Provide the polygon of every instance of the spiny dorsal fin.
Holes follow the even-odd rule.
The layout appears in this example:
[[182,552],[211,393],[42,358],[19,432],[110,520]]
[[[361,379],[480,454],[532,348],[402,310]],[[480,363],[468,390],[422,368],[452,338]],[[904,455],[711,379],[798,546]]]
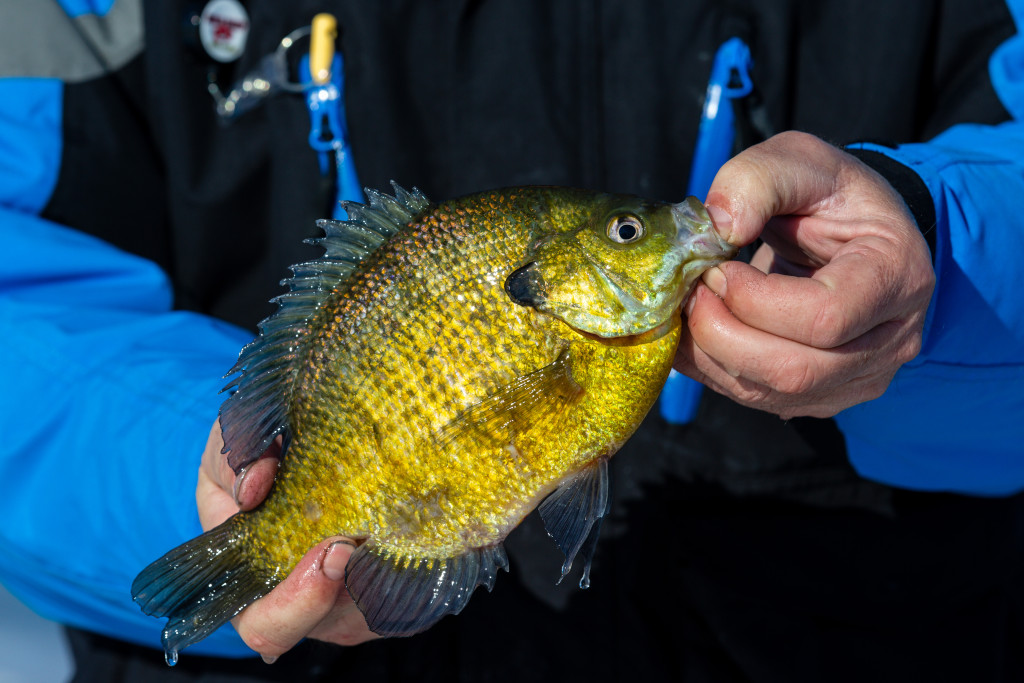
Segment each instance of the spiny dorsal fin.
[[345,282],[366,258],[394,235],[405,229],[412,219],[429,205],[429,201],[418,189],[408,192],[393,182],[394,198],[367,188],[368,206],[350,201],[343,204],[349,216],[345,221],[321,220],[317,222],[326,235],[309,241],[325,248],[325,255],[319,259],[291,266],[293,276],[282,281],[290,290],[273,299],[279,306],[278,310],[259,324],[259,336],[240,351],[238,360],[226,376],[238,375],[223,389],[233,391],[220,408],[220,420],[228,462],[236,473],[258,458],[278,435],[286,433],[288,400],[296,372],[300,347],[308,331],[307,324],[322,303]]
[[392,236],[405,228],[413,218],[429,205],[427,198],[415,187],[411,193],[392,182],[395,197],[389,196],[368,188],[364,190],[369,200],[369,205],[346,201],[342,204],[349,218],[344,221],[325,219],[318,220],[317,224],[325,233],[325,237],[308,241],[323,246],[326,252],[324,259],[357,264]]

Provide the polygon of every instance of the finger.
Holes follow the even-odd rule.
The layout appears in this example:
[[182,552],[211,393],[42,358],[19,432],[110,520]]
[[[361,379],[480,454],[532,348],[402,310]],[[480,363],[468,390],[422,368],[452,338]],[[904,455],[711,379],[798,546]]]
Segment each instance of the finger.
[[682,339],[674,363],[674,369],[703,384],[710,389],[742,405],[776,414],[785,419],[802,416],[829,417],[855,404],[878,397],[884,392],[894,373],[857,376],[843,383],[838,391],[818,391],[800,394],[786,394],[743,377],[732,377],[722,365],[706,354],[688,336]]
[[748,326],[802,344],[821,349],[834,348],[849,342],[886,321],[900,316],[905,300],[895,293],[899,275],[899,265],[867,240],[846,246],[827,266],[814,272],[812,277],[795,277],[774,273],[766,274],[756,268],[737,262],[728,262],[706,272],[703,280],[725,303],[734,316]]
[[383,637],[369,630],[364,617],[354,602],[350,599],[341,599],[333,607],[331,611],[318,627],[309,634],[310,638],[345,646],[351,646],[378,639]]
[[708,193],[706,204],[720,234],[730,243],[739,246],[748,244],[758,237],[767,221],[773,216],[811,212],[833,194],[834,179],[844,158],[842,152],[812,135],[796,132],[788,132],[777,135],[762,143],[749,148],[729,161],[719,170]]
[[199,470],[196,492],[196,502],[202,527],[206,530],[213,528],[240,510],[250,510],[257,506],[268,494],[273,484],[278,467],[279,460],[269,456],[265,456],[242,471],[232,484],[232,488],[226,489],[210,475],[209,468],[204,465]]
[[[320,622],[327,617],[341,594],[346,592],[343,571],[335,571],[339,565],[343,567],[354,548],[353,541],[340,537],[334,537],[322,541],[307,552],[287,577],[267,595],[254,602],[233,619],[232,623],[246,644],[267,659],[273,659],[286,652],[315,629]],[[329,573],[324,570],[325,564],[330,569]]]
[[264,500],[269,493],[274,483],[280,461],[268,452],[242,469],[236,477],[232,487],[232,497],[239,510],[251,510]]
[[726,386],[705,378],[704,383],[711,390],[728,397],[739,404],[747,407],[772,413],[784,420],[801,417],[829,418],[857,403],[876,398],[884,392],[886,383],[870,384],[868,378],[852,380],[849,386],[842,394],[823,394],[811,396],[794,396],[776,393],[769,388],[737,380],[744,387]]
[[[309,637],[341,645],[351,646],[382,637],[369,630],[365,619],[347,590],[341,592],[327,616],[310,632]],[[347,563],[352,552],[350,548],[327,553],[323,571],[330,577],[336,579],[344,578]]]
[[772,272],[773,266],[775,265],[776,255],[773,248],[767,244],[762,244],[753,255],[750,261],[750,265],[765,274]]
[[[734,316],[721,300],[702,284],[694,296],[694,303],[688,317],[688,328],[693,341],[702,353],[695,353],[694,359],[700,370],[718,383],[733,384],[726,377],[742,378],[784,394],[804,394],[848,381],[872,365],[872,357],[866,351],[852,347],[838,351],[819,350],[748,326]],[[882,330],[863,343],[885,343]],[[702,366],[700,361],[714,359]]]
[[200,469],[196,490],[196,497],[197,509],[201,525],[204,530],[209,530],[217,526],[233,515],[238,512],[238,507],[230,495],[208,477],[204,470]]
[[243,468],[236,474],[228,464],[223,452],[224,444],[219,419],[214,422],[202,459],[201,474],[205,474],[207,481],[229,493],[239,509],[246,510],[252,509],[266,497],[273,483],[280,457],[282,440],[280,437],[274,440],[263,455],[256,461]]
[[789,262],[813,269],[825,265],[843,244],[831,234],[835,226],[833,222],[804,216],[783,216],[770,218],[759,238],[772,247],[777,256]]
[[204,530],[208,530],[218,525],[239,510],[229,493],[230,489],[221,485],[220,480],[226,475],[218,469],[224,458],[219,455],[223,445],[219,420],[214,420],[202,457],[197,478],[196,495],[197,508],[201,524]]
[[234,480],[234,473],[227,464],[222,454],[224,444],[219,418],[212,425],[206,446],[203,453],[201,466],[207,477],[215,484],[226,491],[230,491]]
[[768,244],[762,244],[751,259],[750,265],[765,274],[774,273],[799,277],[812,277],[816,269],[797,264],[782,257]]
[[[351,646],[382,637],[370,630],[364,617],[347,591],[342,591],[328,615],[310,632],[309,637],[340,645]],[[331,576],[344,577],[345,569],[350,553],[328,553],[324,566],[324,572]]]

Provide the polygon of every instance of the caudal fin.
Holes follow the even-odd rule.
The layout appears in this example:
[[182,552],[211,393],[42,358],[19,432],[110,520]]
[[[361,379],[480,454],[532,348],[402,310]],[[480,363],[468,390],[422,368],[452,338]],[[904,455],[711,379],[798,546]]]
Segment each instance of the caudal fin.
[[132,584],[133,599],[147,615],[169,618],[161,636],[167,662],[173,666],[180,650],[206,637],[272,588],[268,579],[255,570],[245,552],[239,531],[240,517],[236,515],[217,527],[175,548],[140,572]]

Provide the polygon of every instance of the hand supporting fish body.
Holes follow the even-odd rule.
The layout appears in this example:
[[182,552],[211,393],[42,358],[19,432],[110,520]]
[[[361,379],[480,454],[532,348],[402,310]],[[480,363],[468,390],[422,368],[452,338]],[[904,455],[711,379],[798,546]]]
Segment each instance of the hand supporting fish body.
[[702,271],[736,252],[716,234],[702,205],[692,197],[677,205],[561,188],[523,187],[480,193],[431,206],[423,195],[396,187],[394,198],[370,191],[370,205],[349,204],[347,222],[322,221],[324,258],[295,266],[278,311],[260,325],[260,335],[241,352],[220,416],[229,464],[239,472],[281,435],[285,454],[272,492],[258,509],[239,514],[146,567],[132,585],[133,597],[146,613],[170,618],[162,638],[169,662],[278,584],[311,546],[328,535],[364,539],[346,566],[346,585],[374,633],[399,637],[425,630],[446,614],[460,612],[477,586],[492,587],[499,567],[508,569],[502,540],[535,506],[566,558],[563,577],[578,554],[585,559],[585,585],[601,519],[608,507],[607,460],[631,435],[655,401],[671,366],[681,331],[680,306]]

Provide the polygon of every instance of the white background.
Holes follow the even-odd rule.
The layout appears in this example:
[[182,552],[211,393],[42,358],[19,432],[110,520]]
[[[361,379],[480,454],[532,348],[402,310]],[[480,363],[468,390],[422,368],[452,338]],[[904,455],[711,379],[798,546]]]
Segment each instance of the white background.
[[69,650],[60,627],[56,624],[36,615],[0,586],[0,683],[63,683],[69,680],[72,674],[72,664]]

